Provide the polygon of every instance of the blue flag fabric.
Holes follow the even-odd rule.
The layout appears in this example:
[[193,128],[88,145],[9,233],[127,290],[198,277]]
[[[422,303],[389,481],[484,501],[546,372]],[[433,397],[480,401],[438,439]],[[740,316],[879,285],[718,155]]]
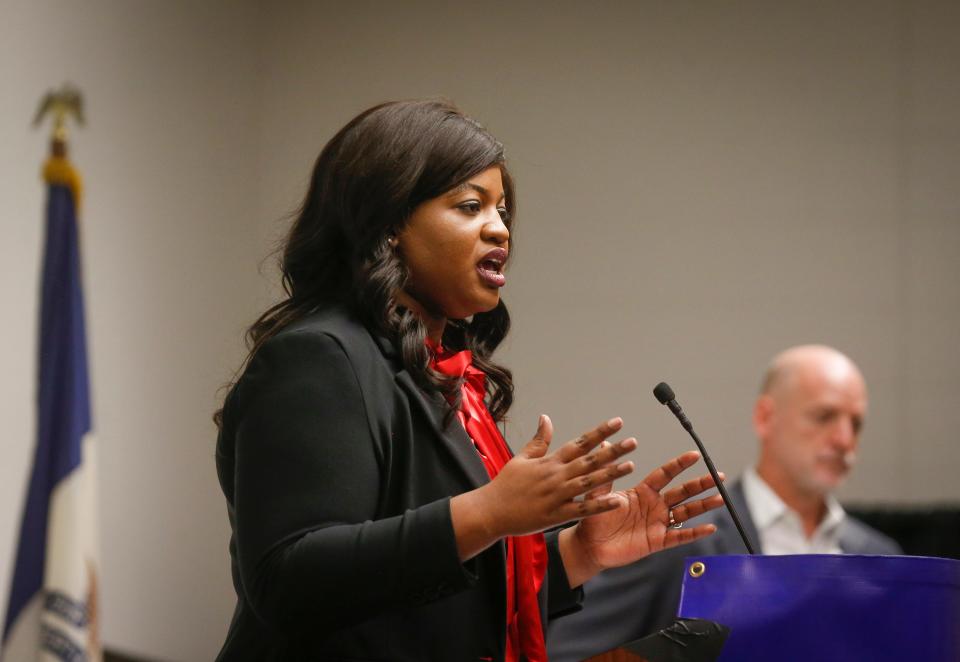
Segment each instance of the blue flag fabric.
[[33,648],[32,659],[88,660],[96,656],[89,645],[90,609],[95,587],[95,558],[90,558],[92,545],[83,544],[95,538],[95,531],[87,531],[89,521],[95,521],[88,490],[75,487],[84,461],[84,439],[91,429],[89,388],[75,188],[55,183],[49,186],[44,257],[42,271],[37,414],[37,442],[22,522],[9,600],[4,622],[2,657],[9,661]]

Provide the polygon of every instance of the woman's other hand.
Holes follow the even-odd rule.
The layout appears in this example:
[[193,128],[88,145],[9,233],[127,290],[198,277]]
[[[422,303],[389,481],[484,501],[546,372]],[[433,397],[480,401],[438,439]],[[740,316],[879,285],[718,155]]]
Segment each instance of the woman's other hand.
[[671,511],[674,523],[681,524],[692,518],[723,505],[720,494],[695,500],[691,499],[714,487],[715,483],[709,474],[690,480],[675,488],[662,492],[672,480],[701,459],[698,452],[690,451],[674,458],[652,472],[642,481],[630,489],[612,492],[612,482],[598,487],[586,495],[586,501],[615,499],[618,504],[616,508],[586,519],[561,533],[560,549],[571,586],[577,586],[604,569],[628,564],[654,552],[694,541],[714,532],[716,528],[712,523],[689,528],[670,527]]

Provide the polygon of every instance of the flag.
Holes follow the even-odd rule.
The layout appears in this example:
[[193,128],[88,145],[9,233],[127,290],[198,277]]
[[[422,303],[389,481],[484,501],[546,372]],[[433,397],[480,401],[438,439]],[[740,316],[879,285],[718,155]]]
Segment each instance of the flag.
[[45,243],[42,272],[37,393],[37,438],[0,649],[2,662],[50,661],[93,662],[101,660],[97,621],[96,500],[88,373],[77,217],[80,193],[80,178],[64,156],[52,156],[43,170],[48,189]]

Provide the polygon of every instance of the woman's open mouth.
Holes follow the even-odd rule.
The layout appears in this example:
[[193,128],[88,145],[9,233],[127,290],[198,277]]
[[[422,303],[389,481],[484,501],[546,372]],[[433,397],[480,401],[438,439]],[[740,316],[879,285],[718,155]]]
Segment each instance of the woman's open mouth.
[[507,250],[500,248],[489,251],[477,265],[477,270],[484,283],[490,287],[498,288],[504,286],[506,279],[503,273],[503,268],[508,256]]

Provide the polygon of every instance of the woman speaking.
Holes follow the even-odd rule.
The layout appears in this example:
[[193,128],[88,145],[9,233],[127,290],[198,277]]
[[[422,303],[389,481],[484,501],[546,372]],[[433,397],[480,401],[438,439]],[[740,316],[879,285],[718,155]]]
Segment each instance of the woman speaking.
[[493,353],[509,330],[509,317],[501,296],[516,200],[501,145],[477,123],[443,100],[386,103],[363,112],[336,134],[319,155],[306,198],[284,246],[281,264],[286,297],[261,315],[248,332],[252,347],[244,368],[218,413],[217,468],[233,531],[230,548],[238,604],[219,660],[544,661],[544,627],[548,619],[579,608],[581,583],[600,571],[712,533],[712,525],[681,529],[669,526],[721,505],[718,497],[692,499],[713,485],[708,475],[663,492],[670,481],[699,458],[693,451],[672,459],[630,490],[612,492],[612,481],[634,470],[621,456],[637,447],[636,439],[607,442],[623,424],[615,417],[551,452],[552,422],[542,415],[534,438],[514,457],[498,429],[512,402],[511,372],[493,361]]

